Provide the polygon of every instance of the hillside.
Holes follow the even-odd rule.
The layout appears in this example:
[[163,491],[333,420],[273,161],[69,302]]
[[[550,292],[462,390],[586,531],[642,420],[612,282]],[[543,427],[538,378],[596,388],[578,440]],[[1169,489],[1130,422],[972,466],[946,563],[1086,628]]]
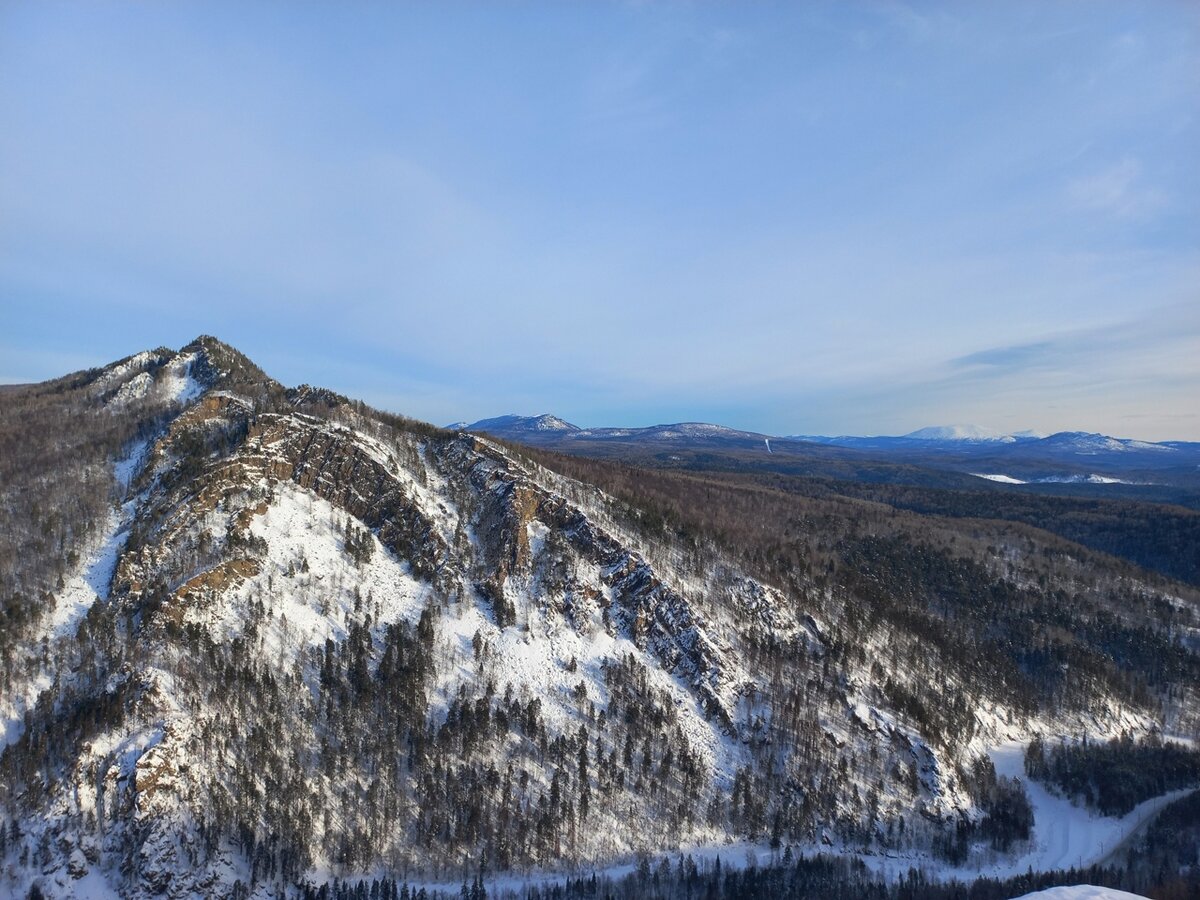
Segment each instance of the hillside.
[[1028,525],[962,518],[838,495],[804,496],[775,485],[563,456],[413,422],[314,387],[283,388],[234,349],[206,336],[179,350],[145,351],[110,366],[0,393],[0,655],[4,741],[0,764],[0,890],[67,895],[88,884],[132,896],[251,893],[363,874],[452,882],[474,874],[626,861],[636,853],[738,841],[913,852],[962,863],[1023,837],[999,812],[1019,789],[996,775],[983,751],[1007,739],[1123,730],[1197,733],[1200,611],[1195,591]]

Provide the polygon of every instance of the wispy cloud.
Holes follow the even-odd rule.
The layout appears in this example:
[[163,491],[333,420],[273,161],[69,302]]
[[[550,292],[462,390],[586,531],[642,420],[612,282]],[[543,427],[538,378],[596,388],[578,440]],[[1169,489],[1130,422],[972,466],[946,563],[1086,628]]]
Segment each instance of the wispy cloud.
[[1053,357],[1055,344],[1049,341],[1041,341],[1034,343],[1004,347],[992,348],[975,352],[950,361],[951,366],[958,369],[982,369],[996,371],[1007,371],[1028,369],[1044,363]]
[[1073,179],[1067,184],[1067,194],[1073,206],[1083,211],[1106,214],[1120,218],[1146,217],[1153,214],[1167,206],[1167,196],[1165,192],[1147,183],[1144,177],[1142,164],[1136,159],[1128,157],[1099,170]]

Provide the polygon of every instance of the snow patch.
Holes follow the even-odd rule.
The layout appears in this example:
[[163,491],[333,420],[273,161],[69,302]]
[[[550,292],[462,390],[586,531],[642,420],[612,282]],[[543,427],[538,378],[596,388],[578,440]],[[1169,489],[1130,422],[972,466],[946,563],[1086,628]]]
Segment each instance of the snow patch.
[[251,533],[267,542],[267,554],[261,561],[261,571],[235,589],[234,600],[215,608],[190,607],[187,620],[213,625],[228,637],[239,635],[245,626],[247,606],[252,599],[261,599],[271,616],[270,625],[264,631],[264,651],[289,655],[301,646],[321,646],[326,639],[343,640],[347,633],[346,623],[358,603],[362,612],[370,612],[377,629],[400,620],[415,622],[426,605],[432,588],[411,576],[408,564],[401,561],[373,535],[374,548],[370,560],[358,566],[344,550],[344,530],[338,526],[349,518],[356,529],[362,525],[315,494],[284,481],[275,485],[275,497],[264,514],[251,520]]
[[[127,541],[138,498],[130,498],[120,505],[109,508],[103,525],[82,554],[75,572],[65,580],[63,589],[55,593],[55,601],[42,623],[42,636],[52,642],[73,638],[80,623],[93,604],[107,598],[118,559]],[[52,685],[48,673],[40,671],[22,686],[13,685],[0,702],[0,750],[18,739],[24,729],[24,711],[33,705],[40,693]],[[114,463],[114,472],[123,493],[127,492],[131,481],[145,463],[149,442],[137,442],[127,455]]]
[[193,353],[181,357],[171,363],[167,370],[167,374],[162,380],[162,386],[167,398],[182,405],[187,405],[202,394],[205,387],[192,376],[191,371],[198,354]]
[[1059,886],[1023,895],[1015,900],[1147,900],[1143,896],[1111,888],[1088,885],[1076,885],[1072,886]]

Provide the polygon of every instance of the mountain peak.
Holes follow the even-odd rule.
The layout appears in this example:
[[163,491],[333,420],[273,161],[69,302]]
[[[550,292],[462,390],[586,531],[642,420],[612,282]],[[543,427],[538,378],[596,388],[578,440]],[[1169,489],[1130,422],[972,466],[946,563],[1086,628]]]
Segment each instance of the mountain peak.
[[484,431],[500,430],[510,432],[569,432],[580,431],[579,427],[551,414],[544,413],[536,416],[524,416],[512,414],[480,420],[470,424],[456,423],[450,427],[457,430]]
[[181,354],[193,354],[195,358],[191,368],[192,376],[209,387],[231,390],[244,395],[255,397],[282,395],[284,390],[282,385],[270,377],[246,355],[236,348],[211,335],[202,334],[180,349]]
[[957,424],[953,425],[929,426],[909,433],[903,436],[915,440],[938,440],[989,441],[1002,439],[1004,436],[997,432],[980,426],[967,424]]

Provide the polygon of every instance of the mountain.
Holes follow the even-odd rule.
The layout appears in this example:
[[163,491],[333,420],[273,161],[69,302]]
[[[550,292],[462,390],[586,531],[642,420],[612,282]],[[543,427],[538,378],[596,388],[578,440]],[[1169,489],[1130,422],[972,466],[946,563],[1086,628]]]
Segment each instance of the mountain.
[[[0,393],[0,824],[0,894],[265,897],[363,877],[451,885],[487,873],[627,864],[639,853],[782,843],[972,865],[1029,837],[1020,786],[998,773],[985,752],[1010,740],[1122,731],[1195,734],[1200,720],[1200,596],[1189,586],[1021,523],[933,515],[829,492],[804,496],[791,486],[569,456],[415,422],[313,386],[286,388],[223,342],[204,336],[177,351],[160,347],[104,367]],[[690,424],[633,430],[646,441],[763,442],[764,436]],[[525,434],[582,435],[561,421],[507,421]]]
[[960,441],[984,441],[1009,440],[1014,439],[1008,435],[1002,435],[992,430],[973,425],[952,425],[948,426],[932,426],[923,428],[905,435],[906,438],[915,440]]
[[578,427],[550,414],[544,414],[536,416],[507,415],[478,421],[470,424],[461,422],[448,426],[448,430],[478,431],[493,433],[506,436],[522,436],[544,432],[559,433],[579,432]]

